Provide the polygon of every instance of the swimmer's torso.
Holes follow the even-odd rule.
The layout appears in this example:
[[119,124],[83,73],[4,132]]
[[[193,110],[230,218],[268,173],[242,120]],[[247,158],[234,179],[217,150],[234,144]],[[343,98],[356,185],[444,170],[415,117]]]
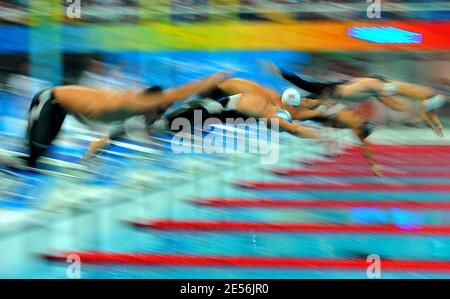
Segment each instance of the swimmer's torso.
[[117,121],[122,121],[134,115],[134,113],[121,108],[124,100],[136,100],[140,98],[139,92],[106,90],[102,90],[80,86],[62,86],[54,88],[54,94],[57,101],[66,111],[84,119],[88,119],[107,123]]

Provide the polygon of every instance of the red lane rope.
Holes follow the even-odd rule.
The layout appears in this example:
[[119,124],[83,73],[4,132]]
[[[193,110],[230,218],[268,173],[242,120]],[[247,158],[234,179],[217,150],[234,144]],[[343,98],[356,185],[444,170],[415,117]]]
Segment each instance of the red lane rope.
[[191,201],[196,204],[214,207],[252,207],[275,208],[313,208],[336,209],[342,209],[358,207],[366,207],[387,209],[392,208],[400,208],[416,210],[420,210],[439,209],[446,210],[450,209],[450,202],[438,201],[421,202],[413,201],[396,200],[386,201],[362,200],[309,200],[297,199],[293,200],[289,199],[256,199],[234,198],[198,198]]
[[235,185],[242,188],[252,189],[267,190],[322,190],[345,191],[415,191],[438,192],[450,192],[450,184],[415,184],[409,183],[405,184],[397,183],[359,183],[337,184],[314,183],[292,182],[285,182],[253,181],[242,181],[235,183]]
[[280,232],[313,233],[331,234],[340,233],[377,234],[403,234],[426,235],[450,235],[450,225],[434,225],[412,226],[407,228],[403,228],[393,224],[376,224],[372,225],[364,224],[353,224],[341,223],[337,224],[323,223],[309,223],[287,222],[273,223],[251,222],[215,221],[204,221],[200,220],[196,221],[157,220],[149,221],[138,221],[130,223],[137,227],[149,229],[172,231],[237,231]]
[[[348,171],[364,169],[368,169],[368,163],[363,164],[363,163],[353,163],[340,164],[338,163],[330,165],[315,165],[312,163],[308,163],[304,161],[295,161],[307,165],[308,169],[315,170],[313,169],[322,170],[326,170],[333,169],[343,171]],[[449,166],[443,165],[414,165],[414,163],[409,163],[409,164],[389,166],[390,165],[383,165],[383,170],[392,169],[400,171],[432,170],[430,169],[437,170],[443,170],[447,171],[449,168]]]
[[[317,269],[326,269],[355,270],[366,271],[369,264],[365,259],[344,259],[285,257],[263,256],[212,256],[159,254],[134,252],[126,253],[106,252],[84,251],[69,251],[58,254],[44,254],[43,258],[53,261],[66,262],[68,256],[75,254],[79,256],[81,263],[94,264],[116,264],[150,266],[156,265],[161,266],[216,267],[245,267],[278,268]],[[450,261],[444,260],[409,260],[381,259],[381,266],[384,271],[417,271],[446,272],[450,272]]]
[[[394,152],[410,152],[421,153],[426,152],[443,153],[443,152],[448,153],[450,152],[450,145],[391,145],[371,144],[371,148],[375,151]],[[349,152],[357,152],[361,150],[359,146],[352,146],[345,149]]]
[[[403,166],[401,165],[410,166],[445,166],[450,167],[450,161],[443,159],[431,160],[418,157],[416,159],[406,160],[398,158],[399,159],[387,159],[379,158],[375,157],[376,163],[380,165],[389,166]],[[366,165],[369,163],[361,157],[355,157],[353,158],[338,159],[328,160],[324,160],[310,159],[306,160],[302,159],[296,160],[302,164],[313,165],[324,165],[328,166],[343,165]]]
[[[450,157],[450,153],[412,153],[406,152],[396,153],[377,151],[373,153],[378,157],[386,158],[391,159],[407,159],[412,160],[420,158],[421,159],[423,158],[429,160],[444,160]],[[331,156],[336,159],[354,158],[356,157],[363,158],[363,152],[346,152],[344,153],[337,153]]]
[[[352,176],[373,176],[373,172],[369,169],[365,168],[349,170],[339,169],[310,169],[288,168],[272,169],[271,172],[277,175],[284,176],[331,176],[343,177]],[[383,170],[383,176],[392,177],[450,177],[450,170],[424,170],[404,171],[398,170],[394,171],[390,170]]]

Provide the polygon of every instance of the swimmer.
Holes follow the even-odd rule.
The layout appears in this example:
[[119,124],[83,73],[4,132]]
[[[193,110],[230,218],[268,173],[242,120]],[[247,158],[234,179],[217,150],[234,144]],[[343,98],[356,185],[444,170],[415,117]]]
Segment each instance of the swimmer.
[[319,134],[312,128],[293,122],[293,118],[292,115],[284,104],[275,104],[263,96],[256,94],[248,93],[250,94],[238,94],[225,97],[218,100],[224,109],[223,114],[233,114],[244,116],[244,118],[254,117],[255,118],[278,119],[280,129],[295,136],[313,139],[319,139]]
[[379,76],[369,77],[361,77],[339,82],[330,83],[312,82],[306,81],[296,74],[280,69],[272,63],[267,63],[267,68],[273,73],[281,76],[288,81],[298,87],[317,96],[327,99],[332,99],[345,102],[363,102],[374,98],[378,100],[390,109],[411,115],[412,112],[408,105],[395,97],[399,94],[399,89],[396,84]]
[[436,111],[444,105],[449,99],[447,94],[440,94],[435,90],[431,88],[419,85],[404,82],[395,80],[385,79],[388,82],[395,85],[398,91],[398,95],[400,95],[419,102],[419,115],[423,122],[434,131],[435,134],[440,137],[443,137],[443,127],[437,115]]
[[[144,127],[140,126],[136,126],[130,130],[141,131],[145,131],[146,134],[151,135],[156,131],[170,131],[172,119],[181,118],[189,120],[193,129],[197,124],[195,123],[196,119],[195,111],[202,110],[202,118],[208,119],[215,118],[224,122],[228,118],[246,120],[244,119],[255,118],[258,120],[262,118],[268,120],[277,119],[280,129],[298,137],[304,137],[314,139],[319,139],[319,135],[314,129],[292,122],[292,118],[289,112],[272,103],[262,96],[250,94],[239,94],[232,96],[226,96],[216,100],[192,100],[187,102],[180,108],[173,111],[166,117],[162,117],[154,123],[147,121]],[[92,143],[89,149],[89,154],[94,154],[100,149],[106,146],[110,140],[127,133],[125,129],[120,129],[113,132],[110,136],[96,142]],[[322,115],[322,112],[316,111],[315,116]],[[270,126],[271,122],[267,122],[266,125]]]
[[[368,128],[372,126],[362,120],[357,114],[341,104],[335,105],[330,105],[328,101],[321,99],[316,99],[302,98],[300,92],[294,88],[287,88],[281,95],[273,89],[264,87],[257,83],[252,81],[238,78],[232,78],[222,81],[217,87],[199,95],[208,98],[217,99],[224,102],[224,107],[236,107],[236,100],[241,98],[244,95],[250,95],[255,102],[264,100],[269,103],[273,107],[274,111],[279,110],[284,111],[279,115],[290,115],[285,118],[291,122],[294,120],[315,120],[335,125],[336,126],[352,129],[360,141],[364,155],[375,174],[381,176],[381,170],[375,163],[366,139],[371,132]],[[247,115],[251,113],[255,106],[254,102],[249,104],[246,108],[235,109],[239,112]]]
[[[274,90],[263,86],[253,81],[239,78],[230,78],[223,81],[210,90],[199,94],[201,97],[215,100],[219,102],[225,110],[232,111],[250,117],[272,119],[274,118],[279,120],[279,125],[282,130],[295,136],[315,139],[319,139],[319,135],[314,129],[292,122],[295,119],[307,119],[324,115],[322,111],[302,108],[310,103],[299,106],[302,101],[300,93],[295,89],[287,89],[281,95]],[[294,109],[286,103],[298,104],[298,109]]]
[[[26,159],[28,166],[34,167],[37,160],[47,149],[56,137],[61,128],[67,114],[71,114],[84,123],[119,124],[136,115],[143,115],[147,118],[151,118],[154,114],[159,115],[175,102],[182,101],[192,95],[209,89],[223,81],[227,74],[223,72],[219,72],[204,79],[196,81],[171,89],[164,91],[159,88],[151,88],[141,91],[117,91],[97,89],[74,85],[58,86],[40,91],[34,96],[30,108],[27,134],[29,155]],[[107,143],[108,137],[90,144],[88,153],[94,151],[102,144]]]
[[[210,120],[214,119],[224,124],[228,118],[234,120],[241,119],[244,121],[251,116],[226,107],[230,100],[233,101],[233,96],[222,98],[218,101],[210,99],[193,100],[186,103],[181,107],[172,111],[160,119],[154,122],[150,129],[157,131],[173,131],[177,132],[177,128],[172,126],[173,122],[179,118],[187,119],[190,123],[192,128],[199,126],[203,126],[203,123],[199,123],[198,121]],[[381,176],[382,172],[373,159],[369,144],[367,143],[366,139],[373,131],[373,126],[369,123],[362,120],[356,112],[346,108],[342,108],[333,116],[329,115],[327,116],[323,115],[310,119],[321,123],[327,126],[338,128],[350,128],[359,139],[361,143],[363,153],[376,176]],[[277,116],[289,122],[293,121],[292,115],[286,110],[277,108],[276,112]],[[201,111],[201,119],[196,119],[196,111]]]
[[371,123],[362,119],[360,115],[356,112],[343,106],[331,117],[319,117],[311,119],[311,120],[320,122],[326,126],[337,128],[346,128],[351,129],[354,134],[359,140],[362,152],[365,158],[372,170],[375,175],[381,177],[383,174],[381,169],[376,163],[371,150],[370,145],[367,141],[367,138],[373,133],[375,126]]
[[[226,98],[230,96],[252,95],[262,101],[266,102],[272,106],[276,106],[295,114],[293,118],[297,120],[304,120],[316,117],[323,116],[322,111],[312,109],[324,103],[324,101],[315,99],[302,98],[299,90],[292,88],[288,88],[281,94],[270,88],[263,86],[256,82],[250,80],[238,78],[230,78],[225,80],[212,89],[198,95],[202,98],[209,98],[217,100]],[[249,107],[249,113],[251,114],[253,109]],[[293,105],[297,108],[292,109]]]

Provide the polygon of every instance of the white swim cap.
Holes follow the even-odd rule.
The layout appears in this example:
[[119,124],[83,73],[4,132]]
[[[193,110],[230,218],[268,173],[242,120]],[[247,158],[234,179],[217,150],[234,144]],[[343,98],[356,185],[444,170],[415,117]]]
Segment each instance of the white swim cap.
[[391,83],[385,83],[383,87],[384,91],[388,93],[390,95],[394,95],[398,93],[398,89],[396,85],[397,84]]
[[441,107],[445,104],[445,97],[441,95],[437,95],[435,96],[430,98],[424,101],[424,106],[426,111],[432,111],[436,110]]
[[287,88],[287,89],[283,91],[281,98],[283,104],[294,106],[299,106],[301,102],[301,94],[299,90],[295,88]]
[[292,122],[292,117],[290,113],[286,110],[282,109],[277,109],[276,114],[278,117],[288,122]]

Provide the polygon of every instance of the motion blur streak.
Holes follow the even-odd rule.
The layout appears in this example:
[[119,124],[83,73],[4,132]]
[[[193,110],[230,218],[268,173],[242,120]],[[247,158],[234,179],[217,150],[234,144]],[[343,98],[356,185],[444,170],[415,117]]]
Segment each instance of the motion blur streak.
[[[9,0],[0,2],[0,278],[342,278],[367,278],[368,256],[380,256],[382,278],[450,278],[450,199],[450,138],[448,134],[450,111],[450,12],[444,0],[382,0],[381,7],[363,0],[83,0],[79,1]],[[279,138],[266,137],[263,144],[269,151],[280,152],[278,161],[262,165],[263,151],[249,151],[263,140],[256,126],[226,126],[225,118],[280,119]],[[190,115],[198,110],[216,121],[207,127],[194,122],[192,132],[177,132],[171,125],[178,115],[191,126]],[[237,144],[244,139],[243,151],[213,152],[213,144]],[[171,147],[175,135],[183,139],[193,152],[175,153]],[[281,96],[288,87],[297,98],[296,105],[285,105]],[[205,136],[214,141],[209,146],[202,142]],[[263,120],[258,122],[265,129],[271,126]],[[37,164],[30,163],[35,149]],[[65,85],[82,85],[77,88],[61,88]]]

